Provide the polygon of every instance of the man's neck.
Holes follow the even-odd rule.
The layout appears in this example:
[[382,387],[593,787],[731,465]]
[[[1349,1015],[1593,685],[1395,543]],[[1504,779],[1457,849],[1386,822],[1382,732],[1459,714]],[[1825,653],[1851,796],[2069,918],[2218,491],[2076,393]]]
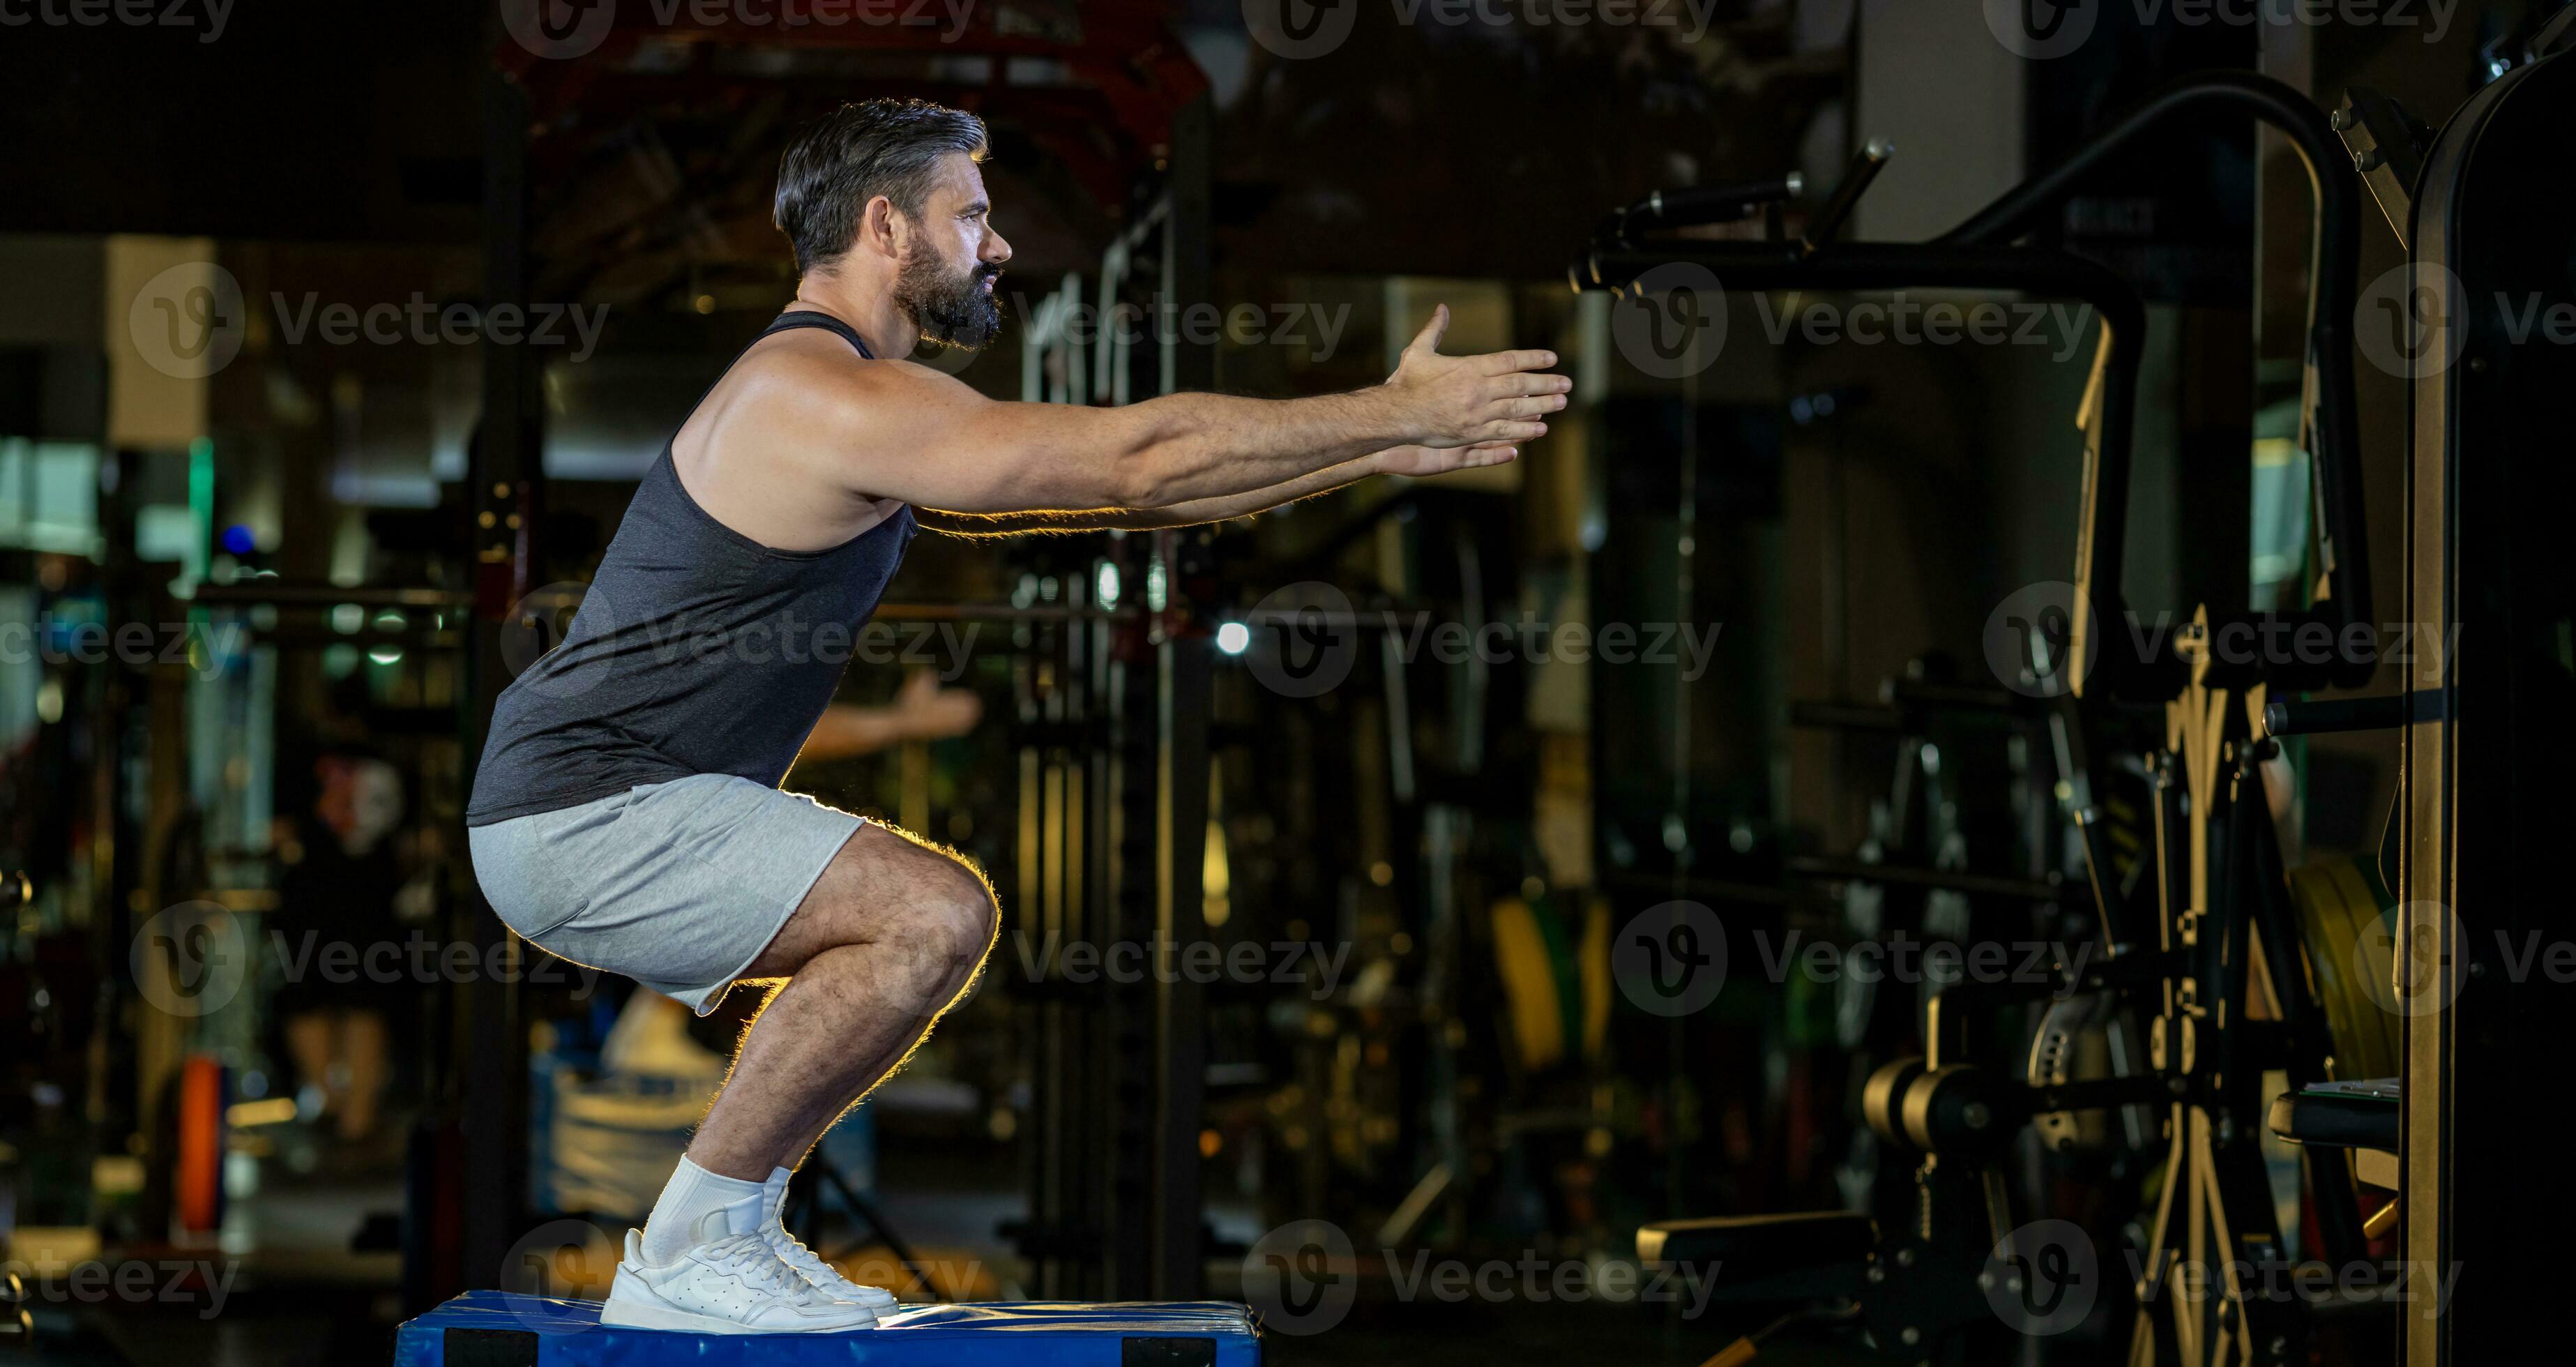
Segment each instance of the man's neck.
[[920,341],[918,327],[894,302],[890,291],[853,288],[848,281],[811,273],[799,281],[794,307],[826,313],[853,327],[868,343],[871,351],[880,358],[899,359],[909,356]]

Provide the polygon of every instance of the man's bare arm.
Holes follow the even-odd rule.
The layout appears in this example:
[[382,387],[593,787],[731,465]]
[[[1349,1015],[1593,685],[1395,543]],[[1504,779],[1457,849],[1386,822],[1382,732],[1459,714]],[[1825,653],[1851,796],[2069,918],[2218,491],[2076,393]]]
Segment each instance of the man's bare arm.
[[935,740],[964,734],[975,726],[981,715],[981,700],[971,690],[942,688],[929,669],[912,671],[890,705],[879,707],[834,703],[828,707],[799,751],[798,762],[831,760],[876,752],[910,740]]
[[1563,408],[1570,380],[1538,372],[1557,358],[1543,350],[1448,358],[1435,349],[1448,319],[1444,307],[1407,349],[1394,377],[1365,391],[1303,399],[1261,400],[1210,394],[1177,394],[1117,408],[995,402],[928,368],[902,364],[848,366],[819,351],[784,354],[759,399],[769,410],[765,422],[832,465],[822,472],[853,492],[971,515],[1115,509],[1165,509],[1292,486],[1391,447],[1427,447],[1449,469],[1480,462],[1466,452],[1535,439],[1546,431],[1543,416]]
[[978,515],[917,507],[917,520],[932,530],[959,537],[991,537],[1027,534],[1079,534],[1111,529],[1144,530],[1198,525],[1250,516],[1337,491],[1374,474],[1426,474],[1505,463],[1517,457],[1517,447],[1482,447],[1444,453],[1416,447],[1380,452],[1242,495],[1198,500],[1162,508],[1129,509],[1125,508]]

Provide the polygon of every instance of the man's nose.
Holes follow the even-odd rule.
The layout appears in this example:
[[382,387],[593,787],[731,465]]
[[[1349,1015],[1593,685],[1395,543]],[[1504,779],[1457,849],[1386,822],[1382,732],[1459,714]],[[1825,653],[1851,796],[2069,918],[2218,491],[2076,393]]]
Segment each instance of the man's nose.
[[1007,241],[997,232],[988,231],[978,259],[991,264],[1004,264],[1013,257],[1013,252]]

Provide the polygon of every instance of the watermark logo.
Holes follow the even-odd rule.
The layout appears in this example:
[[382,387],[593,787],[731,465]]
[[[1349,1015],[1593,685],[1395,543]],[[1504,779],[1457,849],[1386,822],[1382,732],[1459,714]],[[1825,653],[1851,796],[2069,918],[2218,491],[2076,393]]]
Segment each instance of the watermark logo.
[[138,291],[129,308],[129,333],[136,351],[154,369],[175,379],[203,379],[223,369],[239,354],[247,327],[249,309],[237,279],[219,263],[200,261],[177,264],[157,274]]
[[1024,294],[1013,295],[1012,312],[1031,319],[1050,312],[1050,326],[1060,341],[1085,348],[1104,338],[1132,346],[1146,341],[1210,346],[1222,343],[1238,348],[1276,347],[1316,364],[1330,361],[1339,351],[1353,312],[1351,305],[1295,300],[1274,303],[1240,300],[1228,305],[1205,301],[1184,304],[1158,291],[1145,301],[1119,300],[1104,308],[1079,300],[1066,304],[1053,295],[1032,299]]
[[1087,984],[1104,981],[1126,986],[1146,982],[1288,986],[1304,984],[1311,1000],[1324,1001],[1336,991],[1355,945],[1349,941],[1240,941],[1224,946],[1212,941],[1124,940],[1106,944],[1080,939],[1067,940],[1054,930],[1039,938],[1022,929],[1011,936],[1026,980]]
[[0,29],[40,25],[51,28],[119,26],[188,29],[203,27],[196,40],[201,46],[221,40],[237,0],[113,0],[0,0]]
[[2353,948],[2353,967],[2361,982],[2385,980],[2391,992],[2377,995],[2383,1007],[2402,1016],[2419,1017],[2437,1014],[2455,1003],[2469,976],[2471,961],[2465,929],[2447,906],[2435,901],[2402,902],[2391,913],[2364,927]]
[[2100,1292],[2101,1270],[2095,1244],[2082,1228],[2068,1221],[2051,1219],[2020,1226],[1995,1245],[1979,1275],[1979,1283],[1997,1317],[2019,1334],[2040,1337],[2060,1334],[2081,1324],[2091,1311]]
[[604,1299],[613,1281],[619,1257],[617,1246],[604,1229],[589,1221],[566,1218],[540,1224],[515,1241],[505,1256],[497,1277],[506,1311],[530,1328],[554,1332],[580,1332],[596,1326],[596,1316],[569,1314],[562,1301]]
[[1728,329],[1724,289],[1715,274],[1698,263],[1674,262],[1656,266],[1639,275],[1613,306],[1611,334],[1621,356],[1642,373],[1661,379],[1676,379],[1708,369],[1722,351]]
[[136,987],[146,1002],[166,1014],[190,1019],[221,1010],[235,999],[248,978],[251,960],[247,940],[238,918],[219,904],[202,900],[178,903],[152,916],[138,929],[130,945],[129,960]]
[[506,30],[521,47],[541,59],[564,60],[587,56],[599,48],[616,22],[617,0],[500,0],[500,12]]
[[[604,596],[592,594],[590,585],[576,581],[558,581],[533,590],[512,606],[499,631],[498,648],[513,678],[523,678],[541,658],[568,640],[577,614],[589,610],[596,635],[612,632],[617,624],[612,608]],[[599,665],[546,671],[526,680],[527,687],[548,698],[577,697],[597,686],[606,671]]]
[[2458,303],[2465,299],[2465,286],[2456,274],[2438,263],[2410,263],[2391,268],[2371,281],[2359,295],[2354,323],[2355,345],[2364,358],[2383,373],[2402,379],[2441,375],[2460,358],[2466,343],[2466,330],[2458,320]]
[[[404,301],[325,302],[318,292],[306,291],[299,298],[274,290],[266,298],[275,339],[286,346],[471,346],[563,348],[574,363],[587,362],[599,343],[608,314],[607,306],[553,303],[479,305],[461,301],[441,303],[416,290]],[[236,277],[218,263],[203,261],[175,264],[142,285],[128,307],[128,332],[137,353],[148,365],[175,379],[203,379],[227,368],[241,352],[254,304],[245,296]]]
[[[2231,28],[2318,29],[2333,26],[2360,29],[2419,29],[2423,43],[2439,44],[2451,29],[2459,0],[2129,0],[2129,9],[2140,29],[2227,27]],[[1982,0],[1988,30],[2008,53],[2028,60],[2050,60],[2071,55],[2096,33],[2100,17],[2111,0]]]
[[1291,698],[1314,698],[1338,686],[1348,677],[1357,656],[1358,623],[1347,595],[1330,583],[1310,580],[1286,585],[1263,597],[1246,620],[1252,632],[1246,663],[1256,679],[1273,692]]
[[0,1333],[10,1322],[11,1316],[40,1301],[52,1305],[99,1305],[112,1301],[130,1305],[183,1305],[196,1307],[198,1320],[209,1321],[219,1317],[241,1267],[240,1259],[83,1260],[72,1263],[40,1250],[30,1259],[12,1258],[0,1264]]
[[2072,53],[2090,37],[2098,21],[2101,0],[1983,0],[1984,17],[1991,33],[2010,54],[2029,60],[2052,60]]
[[[2067,581],[2045,581],[2026,586],[2005,598],[1989,616],[1982,643],[1992,674],[2007,688],[2028,698],[2053,698],[2070,692],[2078,675],[2075,657],[2076,611],[2081,595],[2077,586]],[[2088,672],[2098,655],[2101,637],[2097,629],[2082,642],[2083,670]]]
[[1727,972],[1727,952],[1723,926],[1711,908],[1695,902],[1671,900],[1634,916],[1620,931],[1612,947],[1612,973],[1630,1002],[1650,1014],[1671,1017],[1693,1014],[1711,1004],[1722,990]]
[[1242,0],[1242,14],[1254,40],[1274,55],[1294,61],[1324,56],[1338,49],[1354,31],[1360,0]]
[[1298,1336],[1323,1333],[1339,1325],[1349,1312],[1357,1294],[1357,1256],[1348,1234],[1332,1222],[1307,1218],[1277,1227],[1255,1240],[1241,1264],[1244,1300],[1258,1311],[1264,1328]]
[[1891,299],[1848,299],[1791,293],[1780,307],[1766,291],[1752,296],[1768,341],[1777,346],[1798,335],[1814,346],[1852,345],[1954,346],[1963,344],[2049,348],[2052,360],[2063,364],[2083,353],[2083,337],[2094,327],[2092,306],[2062,302],[1920,299],[1900,290]]

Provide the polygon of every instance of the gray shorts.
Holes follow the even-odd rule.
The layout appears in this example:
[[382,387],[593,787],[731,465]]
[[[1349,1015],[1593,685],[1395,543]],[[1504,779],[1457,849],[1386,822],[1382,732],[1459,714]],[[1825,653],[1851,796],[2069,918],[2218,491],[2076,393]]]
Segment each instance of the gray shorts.
[[732,775],[695,775],[670,782],[642,785],[575,807],[526,815],[469,830],[474,867],[487,900],[514,932],[561,958],[627,976],[704,1014],[712,1013],[731,985],[767,946],[848,838],[864,824],[863,818]]

